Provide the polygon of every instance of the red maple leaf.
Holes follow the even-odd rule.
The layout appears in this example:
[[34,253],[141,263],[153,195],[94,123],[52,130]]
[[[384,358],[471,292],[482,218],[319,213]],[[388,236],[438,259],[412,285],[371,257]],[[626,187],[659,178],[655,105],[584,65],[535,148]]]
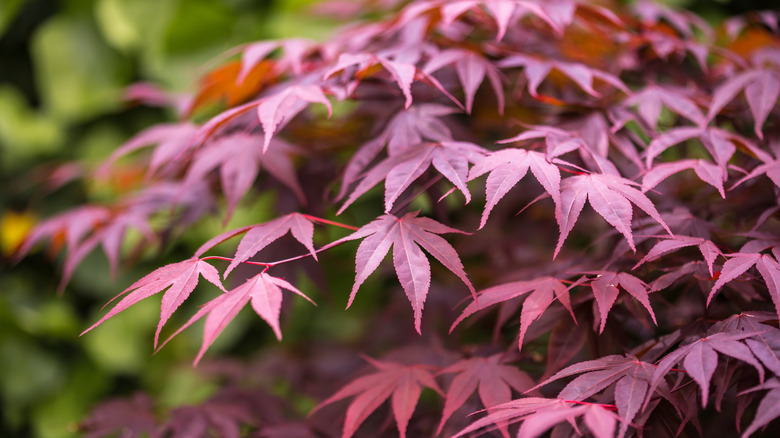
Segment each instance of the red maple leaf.
[[437,432],[438,435],[446,422],[455,411],[462,406],[475,391],[479,392],[480,399],[484,407],[490,411],[491,407],[511,401],[512,389],[521,393],[534,386],[533,381],[526,373],[513,366],[504,364],[506,355],[498,354],[488,357],[479,357],[464,359],[440,371],[438,374],[457,373],[447,391],[443,413]]
[[356,396],[347,409],[345,422],[343,427],[342,438],[350,438],[367,417],[389,398],[391,398],[392,409],[401,438],[405,438],[407,426],[420,396],[423,386],[443,394],[434,378],[429,366],[421,365],[413,365],[409,366],[394,362],[377,360],[364,356],[367,361],[379,371],[356,379],[345,386],[336,393],[322,402],[312,411],[310,415],[325,405],[341,400],[348,397]]
[[568,286],[559,279],[552,277],[542,277],[532,280],[511,282],[491,287],[480,292],[473,302],[466,307],[450,328],[450,332],[464,319],[480,310],[496,304],[528,295],[525,299],[521,315],[521,325],[518,340],[518,348],[521,350],[525,333],[532,322],[539,318],[552,303],[557,300],[568,310],[574,319],[569,296],[569,289],[574,285]]
[[756,333],[738,331],[736,332],[718,332],[696,340],[673,351],[665,356],[658,364],[653,376],[650,386],[649,395],[653,392],[657,386],[663,383],[663,379],[673,366],[682,361],[686,372],[699,386],[702,394],[701,398],[702,408],[707,406],[711,379],[718,365],[718,352],[749,364],[755,368],[761,381],[764,382],[764,367],[756,360],[748,346],[742,341],[747,338],[753,337]]

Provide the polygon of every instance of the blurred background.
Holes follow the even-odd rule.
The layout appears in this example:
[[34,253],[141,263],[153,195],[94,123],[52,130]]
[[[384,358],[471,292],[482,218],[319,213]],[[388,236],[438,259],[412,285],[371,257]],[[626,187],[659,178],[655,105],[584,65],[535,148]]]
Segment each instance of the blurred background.
[[[151,336],[159,310],[144,303],[104,330],[79,338],[78,334],[95,321],[102,305],[121,290],[117,285],[127,285],[156,267],[142,264],[122,271],[119,279],[111,279],[104,256],[96,254],[86,259],[62,295],[56,293],[62,259],[55,254],[35,253],[13,267],[8,263],[12,251],[35,222],[77,204],[111,195],[104,187],[64,183],[82,175],[133,134],[150,125],[177,118],[172,110],[129,104],[122,99],[127,86],[140,81],[153,83],[170,93],[194,92],[198,77],[219,63],[214,59],[239,44],[260,39],[299,36],[323,39],[334,26],[307,13],[310,0],[0,0],[0,217],[0,437],[37,437],[48,438],[78,436],[78,425],[100,400],[141,390],[157,395],[168,406],[201,400],[212,389],[190,366],[197,339],[191,348],[167,349],[152,359]],[[187,258],[193,249],[186,242],[166,253],[157,263]],[[214,230],[203,230],[203,236],[193,236],[195,246]]]
[[[104,256],[96,254],[86,258],[63,294],[56,294],[62,255],[37,252],[13,267],[8,263],[13,250],[36,221],[76,204],[113,195],[104,187],[66,183],[83,175],[133,134],[150,125],[177,118],[173,110],[128,104],[123,99],[127,86],[140,81],[152,83],[169,93],[193,92],[198,77],[219,63],[219,55],[238,45],[253,40],[294,36],[325,39],[335,24],[309,14],[309,0],[0,0],[0,223],[0,437],[34,437],[51,438],[79,436],[79,424],[100,400],[141,390],[152,394],[165,407],[200,401],[214,389],[208,380],[189,366],[201,337],[197,330],[190,330],[191,342],[174,343],[152,358],[151,339],[160,308],[152,302],[143,302],[81,339],[78,334],[99,318],[100,307],[119,291],[117,285],[126,285],[164,263],[188,258],[194,248],[219,230],[219,221],[196,230],[153,262],[122,270],[118,279],[111,278]],[[772,1],[677,1],[667,3],[693,8],[712,22],[748,9],[772,7]],[[228,348],[246,328],[238,319],[212,349]]]

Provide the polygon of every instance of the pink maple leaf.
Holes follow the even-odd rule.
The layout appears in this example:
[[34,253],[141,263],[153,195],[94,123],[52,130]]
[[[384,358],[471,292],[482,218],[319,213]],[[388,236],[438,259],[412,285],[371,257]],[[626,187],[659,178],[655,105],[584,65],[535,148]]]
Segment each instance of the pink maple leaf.
[[386,126],[379,135],[362,145],[350,159],[345,169],[341,187],[337,198],[341,198],[346,195],[350,185],[365,175],[362,174],[366,168],[379,154],[386,147],[389,156],[401,155],[410,148],[420,144],[425,140],[433,142],[443,142],[452,140],[452,135],[448,127],[441,118],[456,111],[456,108],[435,104],[415,104],[409,108],[398,112],[392,116]]
[[294,193],[303,204],[305,197],[296,175],[291,155],[294,149],[292,145],[277,139],[271,140],[274,147],[263,153],[262,151],[263,139],[257,136],[237,133],[228,136],[220,137],[197,150],[182,187],[184,191],[193,184],[204,179],[209,172],[218,168],[221,185],[227,201],[226,222],[231,216],[236,206],[255,181],[261,167],[271,174]]
[[455,64],[457,74],[466,98],[466,112],[471,113],[476,92],[486,76],[498,101],[499,112],[503,113],[504,103],[504,98],[501,75],[495,65],[482,56],[472,51],[457,49],[448,49],[435,54],[422,69],[425,73],[432,74],[450,64]]
[[83,332],[82,335],[93,329],[115,315],[142,300],[167,289],[162,299],[160,319],[155,335],[154,344],[156,348],[162,328],[173,313],[189,296],[196,286],[201,276],[224,291],[224,288],[219,279],[219,273],[212,265],[198,258],[192,258],[183,261],[167,265],[155,270],[134,283],[114,298],[113,300],[125,295],[112,309],[97,322]]
[[339,242],[364,238],[356,253],[356,277],[347,306],[350,307],[360,286],[379,265],[393,246],[393,261],[398,278],[412,306],[414,313],[415,329],[421,333],[422,310],[430,287],[431,275],[430,264],[421,247],[462,280],[467,286],[474,296],[476,293],[464,270],[459,257],[452,246],[437,234],[448,233],[466,233],[444,225],[429,218],[417,217],[418,212],[410,212],[399,218],[390,214],[385,214],[352,234],[343,238]]
[[596,301],[600,316],[600,333],[604,330],[608,315],[619,293],[618,285],[641,303],[651,316],[653,322],[657,324],[656,318],[649,301],[649,294],[651,291],[646,283],[632,275],[622,272],[618,273],[605,271],[597,271],[590,274],[597,274],[596,278],[592,280],[590,284]]
[[224,274],[225,278],[238,265],[256,254],[272,242],[278,239],[289,232],[299,242],[306,248],[316,261],[317,256],[313,246],[313,225],[311,221],[299,213],[293,213],[277,218],[265,223],[248,227],[245,235],[239,244],[234,257]]
[[304,298],[311,303],[316,305],[312,300],[288,282],[280,278],[274,277],[263,272],[254,276],[241,285],[224,293],[206,304],[181,327],[164,342],[167,342],[202,317],[206,316],[206,320],[201,348],[194,361],[195,365],[199,362],[209,347],[227,325],[250,300],[252,307],[259,316],[270,325],[279,341],[282,337],[279,320],[282,302],[282,289],[288,290]]
[[663,240],[654,245],[651,249],[632,269],[634,269],[647,262],[655,260],[665,255],[686,247],[693,246],[698,246],[701,253],[707,263],[711,277],[714,274],[713,269],[714,260],[722,253],[712,241],[697,237],[693,237],[677,235],[674,239],[669,239]]
[[619,232],[624,236],[632,250],[636,250],[633,240],[633,235],[631,227],[632,213],[632,203],[641,209],[664,228],[672,236],[673,234],[664,221],[650,200],[640,191],[632,186],[637,184],[618,176],[605,174],[587,174],[566,178],[561,182],[561,214],[559,220],[559,225],[561,232],[560,238],[554,253],[554,258],[558,254],[566,238],[576,222],[587,198],[594,210]]
[[111,155],[96,171],[97,176],[106,177],[111,171],[111,166],[121,157],[148,146],[157,145],[149,158],[147,176],[152,176],[165,166],[173,162],[184,154],[187,150],[195,145],[195,136],[198,131],[198,127],[188,121],[175,124],[160,124],[147,129],[136,135],[114,151]]
[[775,107],[780,93],[780,80],[777,72],[769,69],[756,69],[746,71],[730,78],[718,87],[713,94],[707,119],[710,120],[723,109],[725,105],[736,97],[743,90],[754,119],[754,130],[757,137],[763,139],[762,127],[772,109]]
[[325,95],[321,87],[316,85],[293,85],[282,89],[277,93],[262,99],[257,106],[258,118],[262,125],[264,132],[263,153],[267,150],[274,134],[279,128],[279,126],[287,122],[306,107],[307,103],[321,103],[327,107],[329,116],[332,114],[332,107],[330,102]]
[[531,438],[539,436],[549,429],[558,424],[565,421],[573,424],[577,418],[581,417],[592,433],[598,438],[613,438],[618,417],[612,411],[615,407],[587,403],[577,404],[561,399],[552,399],[536,397],[529,397],[515,400],[496,406],[492,412],[462,430],[451,438],[458,438],[484,428],[489,430],[507,422],[511,424],[523,422],[517,434],[518,437]]
[[550,60],[520,54],[516,54],[499,61],[498,66],[503,68],[518,67],[524,67],[525,74],[528,79],[528,91],[534,97],[538,97],[537,89],[542,82],[554,68],[562,73],[578,85],[585,92],[595,97],[600,95],[593,87],[595,78],[605,82],[616,88],[628,93],[628,89],[619,78],[611,74],[580,63]]
[[728,283],[734,280],[752,267],[755,266],[765,283],[778,315],[780,318],[780,264],[770,255],[758,253],[744,252],[732,254],[725,254],[724,256],[729,257],[721,269],[719,277],[713,286],[708,296],[707,302],[708,306],[718,290]]
[[[567,367],[533,388],[544,386],[554,381],[577,374],[581,374],[565,386],[558,395],[559,399],[578,401],[583,401],[610,387],[614,387],[614,400],[621,422],[618,436],[623,437],[641,409],[656,367],[652,364],[644,362],[631,355],[622,356],[612,355],[593,360],[581,362]],[[674,404],[676,401],[670,387],[663,380],[656,389],[659,394]]]
[[547,160],[544,155],[538,152],[519,149],[507,148],[492,153],[479,160],[471,169],[468,179],[472,180],[490,171],[486,185],[486,191],[487,199],[480,223],[480,228],[484,227],[491,211],[501,198],[525,176],[529,170],[552,198],[556,207],[556,217],[560,217],[560,207],[561,203],[560,190],[561,177],[558,167]]
[[424,143],[407,147],[405,152],[387,158],[378,163],[370,170],[366,172],[363,178],[354,189],[337,214],[341,214],[352,203],[381,181],[385,179],[385,212],[389,212],[400,195],[432,165],[439,173],[450,181],[462,192],[468,203],[472,197],[466,185],[469,163],[474,163],[488,151],[474,144],[466,142],[443,141],[435,143]]

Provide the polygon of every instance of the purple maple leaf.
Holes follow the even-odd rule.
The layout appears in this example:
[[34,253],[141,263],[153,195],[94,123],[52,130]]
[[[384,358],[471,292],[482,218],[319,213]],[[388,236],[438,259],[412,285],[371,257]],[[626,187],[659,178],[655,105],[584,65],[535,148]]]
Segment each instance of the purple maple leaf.
[[367,417],[388,399],[391,399],[392,409],[401,438],[405,438],[408,423],[414,411],[423,387],[428,387],[441,394],[442,393],[428,366],[422,365],[413,365],[409,366],[394,362],[376,360],[363,356],[367,361],[379,371],[358,378],[346,385],[336,393],[319,404],[309,415],[324,406],[349,397],[356,396],[348,407],[342,433],[342,438],[350,438]]

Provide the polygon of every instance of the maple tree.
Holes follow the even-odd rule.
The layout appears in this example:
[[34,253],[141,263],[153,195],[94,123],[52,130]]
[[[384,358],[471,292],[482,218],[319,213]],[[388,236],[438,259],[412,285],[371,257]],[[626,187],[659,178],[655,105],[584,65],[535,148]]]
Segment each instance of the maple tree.
[[[160,267],[126,288],[90,332],[140,301],[163,292],[154,344],[185,303],[205,302],[168,340],[205,318],[202,344],[193,362],[209,361],[208,349],[247,303],[281,341],[285,325],[298,316],[284,290],[313,303],[332,300],[352,309],[359,289],[382,298],[364,329],[363,357],[374,370],[361,375],[358,366],[333,377],[318,365],[289,362],[308,377],[289,382],[293,391],[321,400],[308,416],[294,420],[295,412],[263,390],[232,382],[203,404],[176,408],[158,422],[152,400],[143,397],[105,402],[82,426],[94,436],[107,436],[121,429],[130,434],[253,436],[473,436],[664,436],[723,433],[750,435],[777,424],[780,381],[780,196],[780,110],[780,26],[776,12],[756,12],[732,18],[714,27],[695,14],[643,0],[626,7],[609,2],[510,0],[367,1],[360,13],[373,15],[322,43],[299,39],[247,44],[230,53],[231,61],[207,75],[192,99],[173,102],[151,89],[143,95],[149,105],[167,101],[179,110],[179,122],[150,127],[120,146],[92,176],[110,185],[112,173],[129,165],[147,169],[133,189],[116,200],[77,207],[39,223],[16,253],[21,258],[48,239],[53,252],[65,247],[62,289],[86,255],[101,245],[114,271],[122,260],[152,255],[149,247],[166,244],[208,214],[229,222],[236,211],[266,195],[276,196],[272,219],[226,231],[204,243],[187,259]],[[412,307],[412,318],[385,317],[405,295]],[[215,287],[216,298],[205,299],[200,276]],[[327,390],[312,393],[304,382],[319,378]],[[318,273],[296,273],[295,267],[313,261]],[[326,276],[354,278],[351,289],[340,280],[315,280]],[[377,421],[376,411],[388,412],[388,422]],[[374,332],[391,330],[390,342]],[[325,410],[341,420],[334,426]]]

